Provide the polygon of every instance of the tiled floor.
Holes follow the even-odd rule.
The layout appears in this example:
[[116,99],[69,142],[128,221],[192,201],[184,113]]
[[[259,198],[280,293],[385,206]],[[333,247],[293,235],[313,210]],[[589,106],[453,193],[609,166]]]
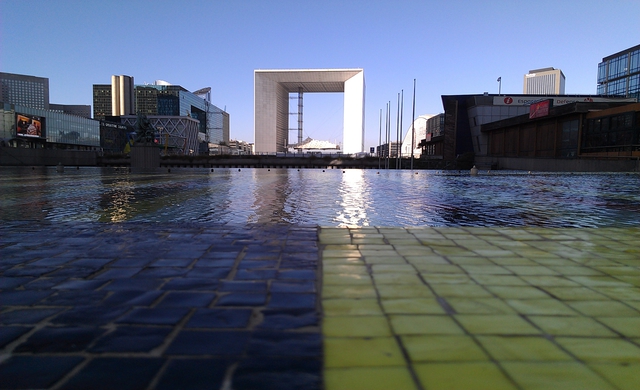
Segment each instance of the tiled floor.
[[442,228],[322,228],[319,235],[322,252],[322,293],[324,349],[324,377],[326,390],[360,389],[639,389],[640,383],[640,229]]

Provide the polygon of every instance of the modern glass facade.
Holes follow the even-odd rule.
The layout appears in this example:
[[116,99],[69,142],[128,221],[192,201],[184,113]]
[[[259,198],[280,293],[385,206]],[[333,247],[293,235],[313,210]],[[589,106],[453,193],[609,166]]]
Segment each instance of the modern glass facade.
[[[0,122],[0,138],[7,140],[21,139],[27,142],[37,143],[56,144],[56,147],[100,147],[100,122],[92,119],[62,113],[53,111],[4,103],[1,107],[2,120]],[[21,114],[32,117],[36,117],[41,118],[43,138],[31,137],[19,137],[17,134],[17,122],[16,117]]]
[[598,78],[597,93],[600,95],[609,95],[622,96],[640,99],[640,45],[639,45],[604,58],[598,65]]

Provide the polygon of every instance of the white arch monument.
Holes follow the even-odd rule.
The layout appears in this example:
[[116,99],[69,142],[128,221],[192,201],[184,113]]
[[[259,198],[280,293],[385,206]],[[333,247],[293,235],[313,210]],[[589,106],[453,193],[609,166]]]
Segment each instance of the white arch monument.
[[348,154],[363,152],[364,148],[364,106],[365,100],[364,93],[365,89],[363,69],[322,69],[316,70],[254,70],[254,136],[256,153],[272,153],[286,151],[289,140],[289,94],[301,92],[305,93],[344,92],[343,153]]

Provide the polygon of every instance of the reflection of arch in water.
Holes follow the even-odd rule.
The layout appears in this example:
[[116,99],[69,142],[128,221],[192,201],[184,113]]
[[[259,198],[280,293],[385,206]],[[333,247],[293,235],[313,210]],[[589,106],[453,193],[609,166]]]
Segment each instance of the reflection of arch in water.
[[338,192],[340,197],[340,207],[334,220],[339,223],[339,227],[354,226],[369,226],[369,219],[367,216],[367,205],[370,200],[369,190],[365,182],[363,170],[346,170],[343,174],[342,179],[338,188]]
[[292,214],[288,209],[290,204],[296,200],[291,200],[292,196],[292,189],[289,176],[289,171],[286,169],[275,169],[272,171],[266,171],[259,169],[254,169],[252,173],[254,186],[251,195],[253,199],[252,208],[255,213],[250,216],[247,222],[252,223],[287,223],[291,222]]

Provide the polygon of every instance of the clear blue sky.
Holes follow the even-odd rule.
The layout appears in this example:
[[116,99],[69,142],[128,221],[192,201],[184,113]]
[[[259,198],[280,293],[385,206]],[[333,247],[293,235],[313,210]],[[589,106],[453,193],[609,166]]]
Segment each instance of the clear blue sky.
[[[397,94],[404,89],[404,129],[410,124],[413,80],[417,80],[416,115],[442,113],[441,94],[498,93],[497,77],[502,77],[502,93],[522,93],[523,75],[531,69],[555,66],[566,75],[566,94],[596,94],[597,63],[606,56],[640,43],[640,0],[473,1],[469,0],[430,1],[298,0],[171,1],[109,0],[0,0],[0,71],[50,78],[50,102],[62,104],[92,104],[92,84],[110,83],[111,74],[132,75],[137,84],[162,79],[193,91],[206,86],[212,87],[212,103],[230,112],[232,138],[253,142],[253,70],[261,69],[364,68],[366,88],[365,148],[378,144],[379,114],[391,100],[393,124],[395,128]],[[334,141],[342,138],[342,94],[305,94],[305,137]],[[290,127],[297,126],[293,116]]]

